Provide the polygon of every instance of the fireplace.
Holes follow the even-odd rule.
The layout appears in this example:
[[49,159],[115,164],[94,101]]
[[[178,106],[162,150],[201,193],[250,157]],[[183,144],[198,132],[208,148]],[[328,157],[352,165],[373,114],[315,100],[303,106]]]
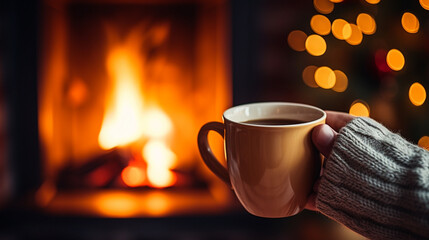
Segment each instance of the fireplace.
[[[37,85],[38,104],[37,110],[40,145],[41,186],[35,193],[35,204],[44,211],[56,214],[119,217],[166,216],[194,213],[212,213],[228,209],[232,206],[230,189],[210,174],[201,163],[196,146],[196,138],[200,125],[211,120],[219,120],[223,111],[232,104],[229,64],[228,4],[225,0],[199,1],[166,0],[161,1],[139,0],[124,1],[70,0],[53,1],[47,0],[41,3],[41,11],[39,74]],[[220,157],[223,153],[222,142],[214,136],[213,144]]]

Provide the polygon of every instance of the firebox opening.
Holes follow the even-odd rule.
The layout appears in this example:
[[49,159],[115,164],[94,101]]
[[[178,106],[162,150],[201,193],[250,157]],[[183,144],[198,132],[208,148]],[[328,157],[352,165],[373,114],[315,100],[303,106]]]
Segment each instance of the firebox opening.
[[[39,131],[41,139],[45,180],[37,195],[38,203],[49,211],[58,212],[112,216],[167,215],[197,211],[208,212],[231,205],[230,192],[202,166],[196,147],[196,137],[199,127],[205,122],[220,118],[222,113],[231,103],[228,46],[227,5],[225,1],[164,1],[158,4],[152,1],[110,2],[103,4],[97,1],[45,1],[43,9],[45,17],[43,27],[43,66],[39,86]],[[212,141],[219,156],[223,150],[221,141]]]

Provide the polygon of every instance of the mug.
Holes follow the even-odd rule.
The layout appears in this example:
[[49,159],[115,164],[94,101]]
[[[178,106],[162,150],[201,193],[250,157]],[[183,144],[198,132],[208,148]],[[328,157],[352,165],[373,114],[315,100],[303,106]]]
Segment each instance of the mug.
[[[311,141],[311,131],[315,126],[325,123],[326,113],[317,107],[298,103],[276,102],[265,102],[248,104],[232,107],[223,113],[223,123],[217,122],[206,123],[200,130],[198,134],[198,145],[201,156],[204,162],[211,171],[233,189],[240,202],[249,213],[262,217],[277,218],[291,216],[296,214],[303,210],[309,195],[312,191],[313,184],[319,175],[321,163],[321,156]],[[220,134],[224,139],[224,148],[227,165],[226,169],[214,156],[208,142],[208,131],[214,131]]]

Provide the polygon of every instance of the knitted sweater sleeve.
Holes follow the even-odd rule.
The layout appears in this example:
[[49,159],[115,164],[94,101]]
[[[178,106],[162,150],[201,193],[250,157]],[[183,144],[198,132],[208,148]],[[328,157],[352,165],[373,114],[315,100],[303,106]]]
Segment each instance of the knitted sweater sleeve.
[[391,132],[383,126],[370,118],[356,118],[340,130],[330,156],[326,159],[324,170],[319,187],[319,192],[316,201],[316,206],[322,213],[370,239],[429,239],[429,151],[410,143],[397,134]]

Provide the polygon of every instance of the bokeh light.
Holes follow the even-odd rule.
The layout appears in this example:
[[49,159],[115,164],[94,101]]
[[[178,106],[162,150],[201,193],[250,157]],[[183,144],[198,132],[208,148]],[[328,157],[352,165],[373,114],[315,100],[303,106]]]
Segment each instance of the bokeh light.
[[319,87],[316,82],[315,79],[315,73],[317,69],[317,66],[311,65],[309,66],[308,66],[303,70],[302,75],[303,80],[306,85],[313,88],[317,88]]
[[314,76],[316,82],[321,88],[328,89],[332,88],[335,84],[336,80],[336,77],[334,71],[330,68],[326,66],[322,66],[317,69]]
[[417,33],[419,29],[420,25],[418,18],[413,14],[409,12],[405,12],[402,17],[401,20],[402,27],[405,28],[403,29],[409,33]]
[[352,33],[352,29],[351,24],[348,23],[344,25],[342,31],[342,36],[344,40],[345,40],[351,37]]
[[318,34],[323,35],[327,35],[330,33],[331,29],[331,23],[329,19],[326,16],[322,15],[314,15],[311,20],[310,23],[310,25],[313,31]]
[[429,10],[429,0],[419,0],[420,4],[424,9]]
[[323,55],[326,51],[326,47],[327,48],[325,40],[320,36],[315,34],[309,36],[308,37],[305,42],[305,46],[308,53],[314,56],[319,56]]
[[[345,40],[351,45],[358,45],[362,42],[363,38],[362,32],[361,31],[358,27],[357,25],[353,24],[348,24],[349,28],[350,27],[351,32],[350,36]],[[346,35],[345,33],[344,36]],[[346,29],[345,27],[344,29]],[[344,30],[343,31],[344,33]]]
[[343,2],[343,0],[329,0],[334,3],[338,3]]
[[377,4],[381,1],[379,0],[367,0],[365,1],[371,4]]
[[370,109],[368,105],[365,101],[361,100],[357,100],[353,102],[350,108],[349,113],[354,116],[370,117]]
[[370,35],[375,33],[376,29],[376,23],[373,17],[368,14],[364,13],[360,13],[357,18],[356,21],[357,25],[362,32],[363,33],[367,35]]
[[420,83],[416,82],[412,84],[409,90],[409,98],[413,105],[414,104],[415,106],[419,106],[421,105],[425,102],[426,98],[426,91],[425,89]]
[[348,79],[345,73],[339,70],[334,70],[335,78],[336,79],[335,84],[331,89],[337,92],[343,92],[347,89],[348,85]]
[[[337,19],[333,21],[332,26],[332,33],[337,39],[344,40],[345,38],[343,32],[345,26],[348,25],[348,22],[343,19]],[[351,31],[350,29],[350,33],[351,35]],[[346,31],[347,33],[347,30]]]
[[399,50],[395,49],[391,49],[387,54],[386,59],[386,61],[388,65],[392,70],[397,71],[401,70],[404,67],[405,63],[405,59],[403,55]]
[[290,32],[287,39],[289,45],[293,50],[298,51],[305,51],[305,42],[307,38],[307,34],[300,30],[295,30],[291,32]]
[[427,150],[429,150],[429,136],[424,136],[420,138],[418,142],[418,146],[419,146]]
[[331,13],[334,9],[334,5],[331,1],[327,0],[313,0],[313,4],[315,9],[319,12],[323,14],[327,14]]

